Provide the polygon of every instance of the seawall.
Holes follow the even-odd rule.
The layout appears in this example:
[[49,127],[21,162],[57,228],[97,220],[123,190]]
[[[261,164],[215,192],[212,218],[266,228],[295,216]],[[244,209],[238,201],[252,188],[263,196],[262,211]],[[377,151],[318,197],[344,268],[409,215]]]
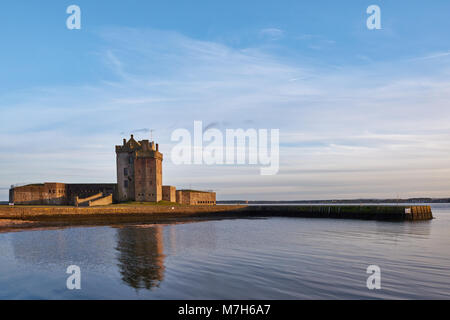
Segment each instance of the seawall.
[[429,220],[433,219],[432,211],[430,206],[404,206],[382,205],[297,205],[293,206],[287,205],[283,206],[269,205],[263,205],[259,206],[248,206],[246,211],[255,215],[262,216],[298,217],[313,218],[353,219],[368,220],[391,221],[412,221]]
[[430,220],[434,218],[430,206],[400,206],[350,205],[346,206],[336,205],[302,205],[288,206],[270,205],[252,206],[230,205],[202,206],[141,205],[129,206],[112,205],[100,207],[49,207],[27,206],[0,206],[0,219],[69,222],[78,220],[91,221],[101,220],[106,222],[123,221],[153,221],[168,220],[173,221],[191,219],[208,219],[262,217],[294,217],[317,218],[352,219],[391,221],[409,221]]

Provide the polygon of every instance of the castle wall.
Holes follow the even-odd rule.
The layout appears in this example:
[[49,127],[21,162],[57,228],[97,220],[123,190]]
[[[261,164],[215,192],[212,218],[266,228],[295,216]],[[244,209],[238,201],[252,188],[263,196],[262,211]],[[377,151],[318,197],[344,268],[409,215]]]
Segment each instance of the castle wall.
[[191,190],[180,190],[176,192],[176,199],[177,203],[185,205],[216,205],[216,192],[207,192]]
[[176,193],[176,202],[179,204],[189,204],[189,195],[186,193],[180,190],[177,190]]
[[117,202],[117,185],[112,183],[110,184],[66,184],[67,196],[68,204],[73,205],[75,204],[75,199],[78,195],[79,198],[87,198],[97,194],[101,193],[105,196],[110,194],[113,195],[113,199]]
[[134,170],[134,161],[131,154],[127,153],[118,153],[116,161],[117,163],[117,179],[118,201],[129,201],[134,200],[135,196]]
[[85,198],[100,193],[107,195],[111,194],[115,199],[117,194],[116,189],[116,184],[75,184],[53,183],[45,183],[43,184],[34,184],[12,188],[10,191],[10,203],[13,203],[17,205],[75,205],[75,197]]
[[162,162],[154,158],[146,158],[137,158],[135,161],[135,187],[136,201],[147,202],[156,202],[162,200],[162,190],[161,179],[158,179],[158,172],[160,172],[158,166],[158,162],[161,163]]
[[90,201],[98,199],[103,197],[103,193],[99,193],[92,196],[85,198],[79,198],[77,195],[75,198],[74,204],[76,207],[81,206],[85,206],[87,203],[88,205]]
[[173,186],[162,186],[162,199],[163,201],[176,202],[176,188]]
[[35,184],[18,187],[11,189],[10,194],[10,203],[20,204],[25,205],[67,205],[67,200],[66,189],[65,184],[59,183],[46,183],[44,184]]
[[155,178],[156,182],[156,201],[162,201],[162,158],[156,158],[155,160],[156,176]]
[[190,194],[190,204],[193,205],[215,205],[216,203],[216,193],[214,192],[189,192]]
[[113,202],[113,197],[112,195],[108,195],[108,196],[103,197],[93,200],[89,201],[88,204],[89,207],[102,206],[111,205]]

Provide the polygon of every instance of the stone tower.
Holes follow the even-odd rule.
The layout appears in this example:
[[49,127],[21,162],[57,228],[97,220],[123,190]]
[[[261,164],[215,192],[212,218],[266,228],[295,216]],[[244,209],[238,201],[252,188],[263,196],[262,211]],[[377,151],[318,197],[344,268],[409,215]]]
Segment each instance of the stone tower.
[[129,141],[123,140],[123,145],[116,146],[117,172],[118,200],[123,201],[157,202],[162,200],[162,166],[163,156],[159,151],[158,145],[148,140],[136,141],[132,134]]

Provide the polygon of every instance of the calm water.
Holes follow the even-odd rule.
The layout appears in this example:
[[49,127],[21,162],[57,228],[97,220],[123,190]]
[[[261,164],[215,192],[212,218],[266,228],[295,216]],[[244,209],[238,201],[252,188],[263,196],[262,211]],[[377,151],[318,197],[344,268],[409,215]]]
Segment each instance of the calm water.
[[[450,204],[432,206],[436,220],[428,222],[400,223],[342,220],[279,218],[248,220],[229,220],[164,226],[142,225],[111,227],[77,228],[0,234],[0,299],[7,299],[266,299],[285,299],[436,298],[450,299]],[[66,268],[70,265],[79,265],[82,273],[82,289],[78,291],[66,290]],[[366,267],[373,264],[381,267],[382,290],[374,291],[366,289]]]

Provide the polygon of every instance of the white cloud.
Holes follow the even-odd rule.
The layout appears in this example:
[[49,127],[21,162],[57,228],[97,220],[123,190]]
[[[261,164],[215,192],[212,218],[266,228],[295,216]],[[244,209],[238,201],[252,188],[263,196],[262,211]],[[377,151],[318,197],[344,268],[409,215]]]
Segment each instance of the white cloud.
[[433,59],[442,58],[450,56],[450,49],[449,51],[433,53],[431,54],[427,54],[427,55],[412,59],[411,59],[412,61],[417,60],[424,60]]
[[[0,171],[0,189],[17,182],[59,181],[76,182],[110,182],[115,180],[115,160],[114,145],[122,142],[121,132],[130,132],[140,128],[153,129],[164,155],[164,182],[181,186],[218,190],[219,198],[276,199],[310,199],[372,196],[389,197],[399,193],[403,196],[445,196],[450,188],[450,139],[450,110],[448,106],[450,95],[450,80],[446,68],[431,69],[427,60],[427,75],[420,74],[421,62],[370,64],[362,68],[349,66],[326,68],[320,65],[287,62],[281,57],[269,55],[257,48],[235,49],[219,43],[201,41],[171,32],[129,29],[109,29],[100,33],[104,50],[100,52],[104,65],[112,70],[118,79],[105,81],[95,86],[49,88],[36,88],[10,95],[0,101],[0,165],[8,170]],[[229,128],[247,127],[266,128],[279,128],[281,132],[281,167],[279,175],[270,178],[259,176],[259,167],[236,167],[174,166],[170,161],[170,150],[173,145],[169,140],[172,130],[182,127],[191,129],[195,119],[207,123],[218,123]],[[149,132],[140,132],[137,138],[148,138]],[[0,198],[7,198],[7,191],[0,190]]]

